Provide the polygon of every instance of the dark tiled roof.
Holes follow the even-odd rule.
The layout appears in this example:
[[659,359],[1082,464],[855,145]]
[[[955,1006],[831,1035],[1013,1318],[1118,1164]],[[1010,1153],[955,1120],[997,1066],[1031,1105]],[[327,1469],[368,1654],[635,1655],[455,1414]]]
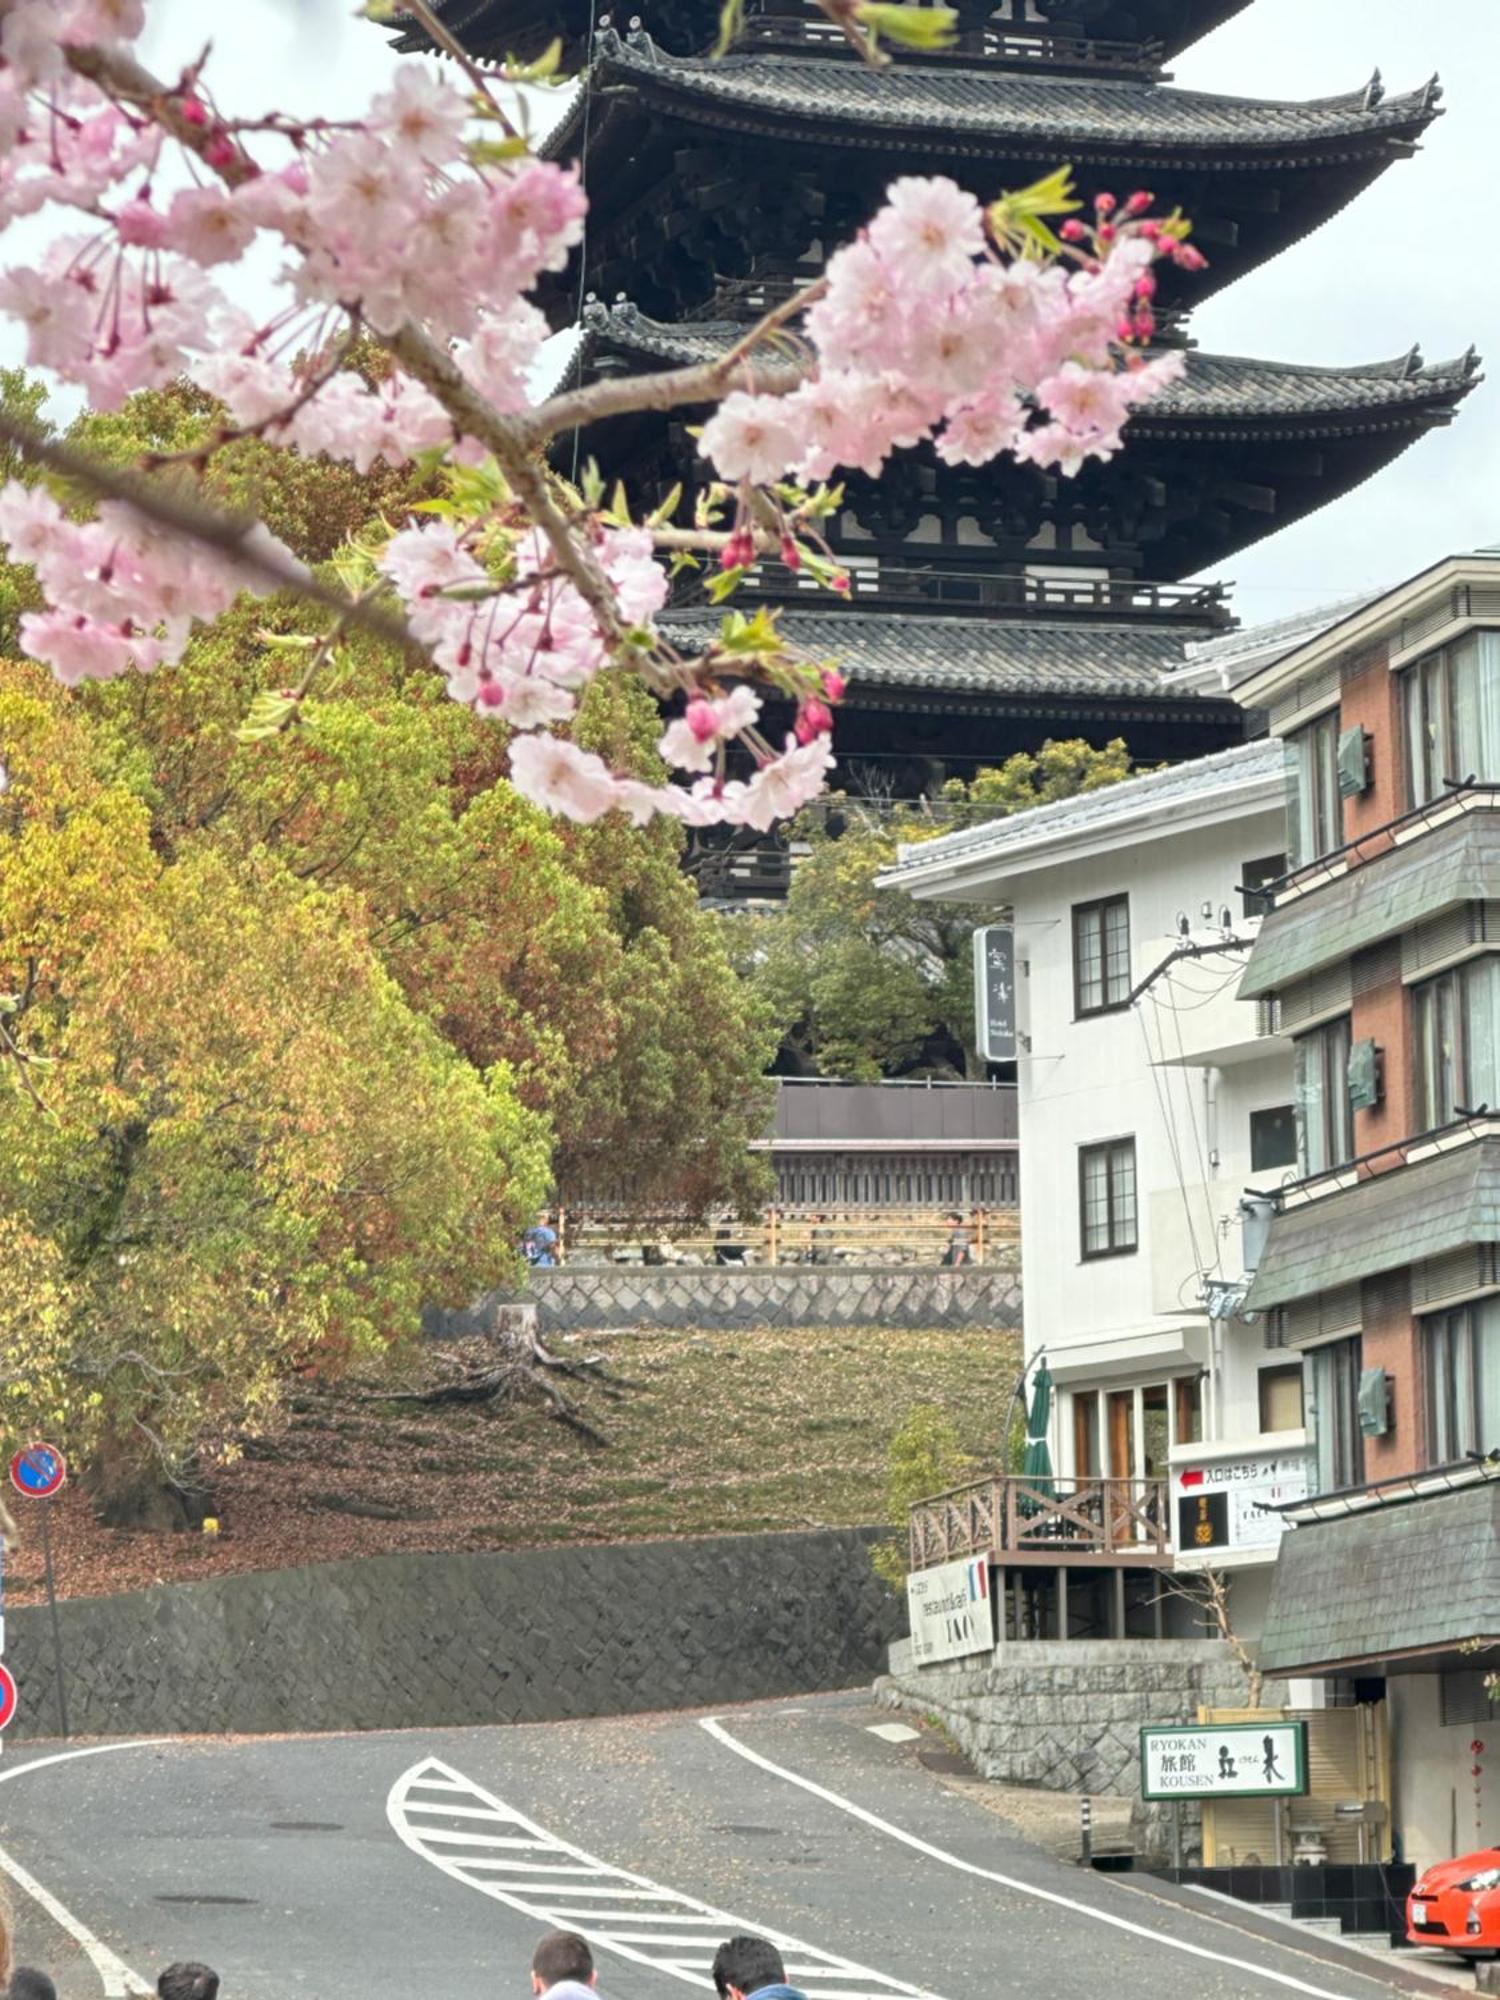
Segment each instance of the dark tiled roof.
[[[1197,691],[1164,688],[1161,675],[1183,664],[1184,635],[1161,627],[989,620],[793,607],[782,614],[780,629],[799,650],[814,658],[837,658],[850,680],[850,700],[857,702],[862,689],[894,687],[996,696],[1041,696],[1112,700],[1155,699],[1203,702]],[[717,615],[685,610],[666,614],[663,623],[682,647],[704,647],[718,630]]]
[[[899,62],[886,71],[835,58],[733,53],[720,60],[667,56],[638,30],[624,40],[608,28],[599,35],[593,74],[595,90],[633,86],[695,106],[699,117],[737,113],[735,122],[781,130],[787,120],[811,121],[835,139],[838,127],[922,132],[940,149],[945,141],[1003,140],[1045,151],[1151,160],[1193,152],[1211,169],[1242,162],[1271,165],[1308,158],[1337,158],[1383,151],[1389,138],[1414,139],[1437,114],[1435,82],[1406,95],[1384,98],[1376,81],[1361,91],[1301,103],[1231,97],[1141,82],[992,73]],[[570,151],[580,108],[576,104],[545,142],[553,156]]]
[[1368,860],[1265,915],[1238,991],[1239,999],[1259,998],[1326,966],[1467,901],[1490,898],[1500,877],[1500,810],[1489,808],[1462,814]]
[[[1303,428],[1325,419],[1342,433],[1366,418],[1378,423],[1393,412],[1452,406],[1473,385],[1478,363],[1473,351],[1452,361],[1426,366],[1415,348],[1394,360],[1354,366],[1326,367],[1189,351],[1184,379],[1152,400],[1133,422],[1136,432],[1270,420]],[[715,360],[746,333],[744,324],[725,320],[690,320],[672,324],[651,319],[626,300],[610,308],[594,302],[585,308],[586,341],[593,351],[609,350],[656,365],[691,365]],[[768,349],[766,365],[775,366],[775,355]]]
[[1467,1143],[1274,1215],[1245,1304],[1248,1311],[1265,1310],[1472,1245],[1500,1241],[1500,1139]]
[[1487,1482],[1295,1527],[1283,1537],[1272,1577],[1270,1600],[1257,1650],[1261,1671],[1275,1675],[1327,1670],[1343,1664],[1373,1663],[1402,1654],[1455,1647],[1463,1641],[1500,1638],[1500,1482]]

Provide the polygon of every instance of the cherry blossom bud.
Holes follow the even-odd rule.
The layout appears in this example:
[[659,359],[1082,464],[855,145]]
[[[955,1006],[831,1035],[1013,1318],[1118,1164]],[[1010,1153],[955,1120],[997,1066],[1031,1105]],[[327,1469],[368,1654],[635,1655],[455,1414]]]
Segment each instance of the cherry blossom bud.
[[1103,219],[1113,214],[1117,206],[1116,198],[1111,193],[1102,192],[1095,197],[1094,206],[1097,214]]
[[700,743],[712,741],[719,735],[719,719],[711,703],[704,698],[698,697],[689,702],[684,718],[693,737]]
[[1137,190],[1130,195],[1124,205],[1124,215],[1131,217],[1140,216],[1151,207],[1154,197],[1150,192]]
[[1157,289],[1157,284],[1155,276],[1148,272],[1138,278],[1133,288],[1133,297],[1137,300],[1148,300],[1154,297]]
[[848,595],[850,591],[850,580],[847,573],[841,572],[831,579],[831,589],[840,594]]
[[1193,246],[1187,243],[1181,242],[1175,244],[1171,252],[1172,259],[1180,268],[1190,271],[1201,271],[1207,267],[1207,259]]
[[1086,240],[1087,230],[1076,218],[1070,218],[1061,224],[1059,235],[1064,242],[1077,243]]
[[1155,316],[1149,305],[1141,304],[1136,309],[1133,321],[1133,330],[1137,338],[1148,339],[1155,331]]
[[805,702],[797,715],[794,732],[798,743],[805,746],[831,730],[833,719],[830,711],[824,703],[815,698]]
[[780,543],[780,558],[787,569],[794,571],[799,570],[802,564],[801,553],[793,537],[788,534],[783,534]]
[[821,679],[825,695],[830,703],[836,703],[843,698],[846,686],[845,677],[835,669],[824,669]]
[[1115,242],[1118,233],[1114,225],[1107,223],[1101,223],[1096,233],[1097,241],[1104,246]]
[[210,121],[207,109],[201,100],[194,95],[188,94],[183,97],[178,106],[179,114],[185,122],[198,127],[206,127]]
[[203,157],[206,163],[218,170],[226,168],[235,162],[238,156],[236,147],[226,134],[220,133],[211,138],[203,150]]

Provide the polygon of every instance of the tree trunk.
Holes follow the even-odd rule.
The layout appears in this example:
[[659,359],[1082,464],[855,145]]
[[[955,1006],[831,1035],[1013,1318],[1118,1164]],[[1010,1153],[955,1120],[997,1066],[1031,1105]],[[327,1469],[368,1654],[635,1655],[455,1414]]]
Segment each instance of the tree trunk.
[[197,1531],[213,1509],[213,1498],[192,1469],[173,1479],[143,1439],[140,1447],[116,1433],[108,1433],[84,1470],[81,1483],[102,1526],[159,1532]]

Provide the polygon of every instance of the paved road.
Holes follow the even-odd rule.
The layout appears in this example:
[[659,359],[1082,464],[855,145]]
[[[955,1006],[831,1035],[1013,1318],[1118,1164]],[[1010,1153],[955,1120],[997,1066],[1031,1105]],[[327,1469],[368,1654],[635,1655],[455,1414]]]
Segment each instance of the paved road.
[[[224,1971],[226,2000],[359,2000],[405,1990],[463,2000],[521,1996],[535,1936],[566,1912],[600,1939],[601,1987],[611,2000],[661,2000],[704,1987],[712,1944],[734,1920],[783,1935],[811,2000],[982,2000],[1016,1993],[1032,2000],[1160,2000],[1168,1992],[1246,2000],[1390,2000],[1380,1977],[1344,1969],[1049,1859],[918,1765],[911,1746],[870,1733],[883,1717],[852,1695],[725,1711],[714,1730],[690,1714],[494,1729],[312,1738],[175,1741],[43,1762],[56,1745],[8,1752],[0,1779],[0,1843],[54,1903],[51,1915],[15,1891],[23,1951],[63,1970],[64,2000],[102,2000],[176,1957],[201,1957]],[[86,1933],[94,1961],[62,1926]]]

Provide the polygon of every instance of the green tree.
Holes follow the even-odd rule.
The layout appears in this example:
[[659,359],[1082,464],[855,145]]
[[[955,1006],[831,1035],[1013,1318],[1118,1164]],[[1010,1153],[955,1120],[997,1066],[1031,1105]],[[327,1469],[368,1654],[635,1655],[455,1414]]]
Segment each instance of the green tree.
[[108,771],[86,714],[23,668],[0,668],[0,739],[11,783],[0,805],[0,1049],[15,1087],[0,1094],[0,1236],[23,1276],[0,1289],[0,1372],[16,1424],[56,1430],[92,1462],[103,1505],[129,1515],[162,1472],[175,1476],[198,1452],[230,1449],[239,1426],[263,1417],[288,1377],[308,1370],[334,1373],[414,1337],[425,1301],[460,1303],[515,1265],[515,1241],[548,1182],[547,1121],[523,1105],[504,1063],[481,1077],[407,1001],[372,945],[362,900],[301,881],[265,846],[242,860],[201,834],[163,860],[143,801]]
[[879,887],[877,877],[895,861],[897,846],[1109,785],[1131,774],[1131,758],[1119,738],[1101,750],[1077,739],[1046,743],[1035,753],[1020,753],[966,781],[949,781],[935,805],[886,814],[854,800],[835,799],[805,815],[796,836],[807,843],[782,912],[724,920],[739,970],[779,1024],[784,1059],[793,1069],[859,1081],[906,1074],[953,1076],[983,1073],[974,1045],[971,939],[976,917],[968,905],[916,901],[902,890]]

